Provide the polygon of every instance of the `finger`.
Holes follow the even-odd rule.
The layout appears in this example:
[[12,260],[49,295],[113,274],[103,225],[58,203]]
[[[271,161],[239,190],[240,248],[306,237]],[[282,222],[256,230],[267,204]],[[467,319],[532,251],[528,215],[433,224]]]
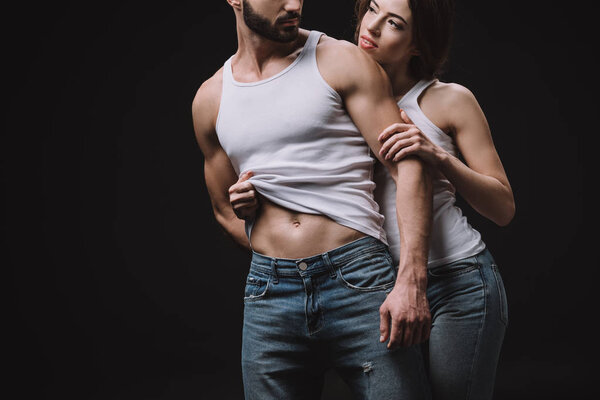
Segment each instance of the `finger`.
[[230,196],[230,203],[235,204],[252,202],[252,201],[256,200],[256,196],[254,194],[254,190],[249,192],[235,193]]
[[423,324],[419,321],[418,320],[413,327],[412,332],[412,340],[411,344],[417,344],[422,342],[422,332],[424,328]]
[[239,193],[246,192],[250,191],[254,189],[254,185],[250,182],[248,182],[238,181],[236,184],[232,185],[229,189],[229,193],[231,194],[235,192]]
[[242,213],[244,215],[252,215],[257,208],[257,205],[251,202],[249,203],[245,203],[237,205],[234,207],[234,211],[238,213]]
[[395,141],[395,142],[390,148],[385,156],[385,160],[393,159],[395,155],[401,151],[404,148],[412,146],[414,143],[414,139],[413,141],[411,137],[407,139],[403,139]]
[[381,141],[385,140],[391,136],[395,134],[401,133],[411,128],[413,126],[408,124],[400,123],[396,123],[389,126],[381,132],[378,138]]
[[235,191],[229,195],[230,201],[232,203],[242,201],[248,201],[256,197],[254,189],[249,191]]
[[385,140],[394,134],[403,132],[409,129],[412,126],[402,123],[396,123],[389,126],[382,131],[378,137],[378,140],[381,141]]
[[389,151],[390,148],[399,140],[400,140],[400,134],[396,134],[398,135],[394,135],[386,140],[387,141],[383,142],[382,146],[380,149],[379,154],[382,156],[386,156]]
[[255,216],[258,209],[258,204],[255,200],[250,202],[246,203],[238,205],[238,206],[233,208],[234,212],[238,218],[243,219],[248,219],[246,218],[251,217]]
[[390,335],[390,339],[387,347],[390,349],[394,348],[398,346],[402,346],[404,328],[403,324],[396,321],[392,319]]
[[254,211],[258,209],[258,201],[255,197],[252,202],[250,202],[249,206],[249,210]]
[[405,328],[403,338],[403,346],[408,347],[416,343],[416,337],[415,333],[416,330],[415,323],[408,323],[406,327]]
[[387,308],[382,305],[382,307],[380,307],[380,341],[381,343],[386,342],[389,336],[389,313],[387,312]]
[[424,342],[425,342],[429,339],[431,328],[431,324],[429,323],[425,323],[423,326],[421,333],[421,343]]
[[254,193],[254,190],[255,188],[253,184],[249,182],[241,182],[243,183],[236,184],[236,191],[242,193],[247,193],[251,192]]
[[255,174],[251,171],[246,171],[241,175],[240,176],[238,180],[238,184],[240,182],[243,182],[251,178]]
[[406,112],[402,109],[400,110],[401,114],[401,117],[405,123],[414,125],[413,121],[409,118]]
[[396,162],[409,155],[418,151],[418,144],[413,144],[413,145],[406,147],[403,148],[394,156],[393,161]]
[[412,135],[411,130],[403,132],[397,133],[395,133],[395,134],[384,141],[380,150],[380,152],[379,150],[380,155],[384,155],[384,153],[388,153],[391,146],[399,140],[409,139]]

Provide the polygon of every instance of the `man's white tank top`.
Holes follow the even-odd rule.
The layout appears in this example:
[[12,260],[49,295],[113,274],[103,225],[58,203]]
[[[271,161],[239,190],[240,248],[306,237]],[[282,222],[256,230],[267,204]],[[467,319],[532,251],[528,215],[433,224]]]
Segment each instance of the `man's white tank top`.
[[[433,184],[433,218],[430,239],[430,245],[428,263],[429,268],[445,264],[477,254],[485,248],[480,233],[471,227],[460,209],[455,206],[455,188],[445,177],[434,177]],[[379,204],[385,219],[384,227],[393,259],[397,263],[399,259],[400,249],[400,241],[396,213],[396,186],[386,169],[378,162],[375,168],[375,180],[377,187],[375,191],[375,199]],[[419,96],[428,87],[437,80],[421,80],[407,92],[398,103],[399,108],[403,109],[416,126],[434,143],[453,155],[457,157],[457,148],[452,138],[445,133],[425,116],[418,103]]]
[[[262,196],[274,203],[296,212],[324,215],[339,223],[376,238],[387,244],[383,223],[384,219],[374,198],[373,166],[375,161],[366,142],[346,111],[338,93],[325,82],[317,68],[316,47],[322,33],[312,30],[301,52],[291,65],[269,79],[248,83],[237,82],[233,76],[230,57],[224,64],[222,95],[216,126],[218,138],[238,175],[246,171],[254,171],[254,176],[248,180]],[[251,223],[246,226],[249,235]]]

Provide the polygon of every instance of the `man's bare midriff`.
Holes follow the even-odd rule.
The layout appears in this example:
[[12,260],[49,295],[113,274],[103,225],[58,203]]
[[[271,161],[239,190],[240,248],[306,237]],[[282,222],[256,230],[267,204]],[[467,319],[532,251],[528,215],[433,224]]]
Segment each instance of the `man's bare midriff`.
[[251,242],[253,250],[261,254],[273,257],[293,259],[304,258],[323,253],[363,237],[365,234],[354,229],[342,225],[325,216],[295,212],[277,205],[263,198],[261,198],[261,209],[254,224],[251,235]]

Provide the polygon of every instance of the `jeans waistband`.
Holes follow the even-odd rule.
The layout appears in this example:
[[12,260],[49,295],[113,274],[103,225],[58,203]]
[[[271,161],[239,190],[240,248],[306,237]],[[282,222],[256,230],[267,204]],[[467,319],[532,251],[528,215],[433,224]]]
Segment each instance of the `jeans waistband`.
[[324,253],[315,255],[309,257],[296,259],[278,258],[271,257],[252,251],[251,269],[276,276],[300,277],[309,276],[332,271],[336,264],[345,263],[355,258],[366,254],[380,252],[388,252],[387,246],[379,240],[370,236],[366,236],[336,248]]

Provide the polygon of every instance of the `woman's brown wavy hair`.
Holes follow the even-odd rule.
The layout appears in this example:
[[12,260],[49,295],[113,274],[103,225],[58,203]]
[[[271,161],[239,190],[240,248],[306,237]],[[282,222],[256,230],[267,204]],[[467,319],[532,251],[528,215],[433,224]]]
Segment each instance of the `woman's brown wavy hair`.
[[[441,74],[442,68],[448,57],[449,53],[453,26],[455,4],[455,0],[408,0],[413,19],[413,39],[419,52],[419,56],[413,56],[409,65],[411,75],[416,79],[429,79],[437,77]],[[355,33],[355,41],[358,40],[361,22],[372,0],[357,0],[355,7],[356,28]]]

